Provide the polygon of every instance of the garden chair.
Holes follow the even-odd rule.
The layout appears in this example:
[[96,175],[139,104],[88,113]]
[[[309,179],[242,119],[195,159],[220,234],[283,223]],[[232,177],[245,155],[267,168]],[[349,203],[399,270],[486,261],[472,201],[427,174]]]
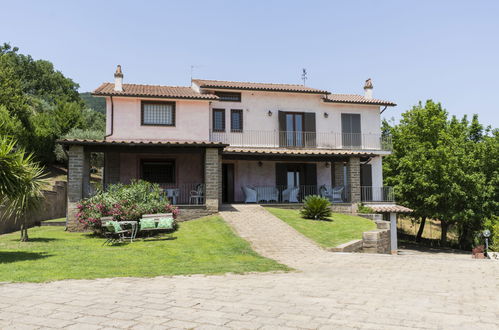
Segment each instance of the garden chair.
[[283,190],[282,194],[282,198],[283,202],[297,203],[300,201],[298,200],[299,188],[297,187],[291,187],[284,190]]
[[342,186],[337,186],[333,188],[332,193],[332,202],[339,202],[339,203],[343,202],[343,193],[344,187]]
[[116,241],[123,242],[124,238],[125,238],[125,234],[129,233],[129,230],[123,229],[119,223],[120,222],[114,221],[109,221],[102,226],[104,236],[107,238],[103,245],[110,244],[116,242]]
[[257,194],[256,190],[252,187],[248,186],[242,186],[241,188],[244,194],[244,198],[245,198],[244,202],[247,203],[256,203],[257,201]]
[[319,193],[321,197],[327,198],[328,200],[333,201],[333,192],[329,186],[323,185],[319,188]]
[[191,191],[190,194],[190,204],[191,202],[191,205],[194,200],[195,204],[203,204],[204,196],[203,190],[203,186],[202,184],[198,184],[196,187],[196,189]]

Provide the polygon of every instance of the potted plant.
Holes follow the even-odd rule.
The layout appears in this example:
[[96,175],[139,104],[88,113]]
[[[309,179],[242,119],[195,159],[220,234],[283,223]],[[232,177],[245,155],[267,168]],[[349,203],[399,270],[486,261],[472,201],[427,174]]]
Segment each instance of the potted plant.
[[475,246],[472,250],[472,257],[476,259],[484,259],[485,257],[484,250],[484,246],[482,245],[477,245],[479,246]]

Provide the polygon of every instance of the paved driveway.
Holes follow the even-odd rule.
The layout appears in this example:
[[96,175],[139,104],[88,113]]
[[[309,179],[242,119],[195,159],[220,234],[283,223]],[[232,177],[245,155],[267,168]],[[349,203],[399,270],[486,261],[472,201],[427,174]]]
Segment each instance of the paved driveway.
[[[144,329],[186,328],[215,329],[229,328],[244,329],[308,328],[339,329],[393,329],[414,328],[437,329],[499,329],[499,262],[441,255],[407,254],[402,256],[328,253],[307,245],[304,253],[298,247],[295,261],[292,250],[284,243],[282,256],[278,251],[280,236],[278,227],[272,229],[276,243],[252,238],[240,225],[237,230],[242,231],[259,251],[276,256],[280,260],[286,260],[301,270],[295,272],[213,276],[188,276],[145,278],[118,278],[94,280],[71,280],[40,284],[0,284],[0,328],[75,328],[82,329],[121,328]],[[282,226],[283,235],[288,236],[294,234]],[[301,237],[288,237],[292,240],[301,240]],[[233,218],[232,225],[239,220]]]

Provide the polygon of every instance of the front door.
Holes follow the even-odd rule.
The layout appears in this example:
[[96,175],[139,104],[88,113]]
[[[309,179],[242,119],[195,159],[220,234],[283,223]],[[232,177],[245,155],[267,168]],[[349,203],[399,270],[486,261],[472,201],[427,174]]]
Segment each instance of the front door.
[[300,189],[299,194],[299,198],[302,199],[306,196],[310,195],[317,194],[317,167],[315,163],[276,163],[276,184],[280,192],[288,188],[298,187]]
[[222,164],[222,202],[225,203],[230,203],[234,202],[234,164]]
[[289,165],[287,166],[286,187],[289,188],[300,187],[301,174],[302,170],[302,166],[298,165]]

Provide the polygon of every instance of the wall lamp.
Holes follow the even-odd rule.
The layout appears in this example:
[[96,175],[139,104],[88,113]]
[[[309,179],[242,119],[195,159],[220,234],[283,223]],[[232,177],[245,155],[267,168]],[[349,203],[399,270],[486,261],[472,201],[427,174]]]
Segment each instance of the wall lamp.
[[325,162],[325,167],[328,168],[330,167],[330,163],[329,162]]
[[263,165],[262,161],[258,161],[258,166],[260,167],[264,166]]
[[329,117],[329,114],[326,112],[324,112],[324,117],[327,118]]
[[273,115],[272,111],[270,110],[269,109],[268,113],[267,113],[269,117]]

